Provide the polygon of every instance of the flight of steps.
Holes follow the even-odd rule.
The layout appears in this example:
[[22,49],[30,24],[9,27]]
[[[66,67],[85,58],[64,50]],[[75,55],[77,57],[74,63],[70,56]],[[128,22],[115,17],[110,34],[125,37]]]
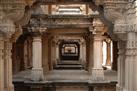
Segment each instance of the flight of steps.
[[54,65],[54,69],[61,70],[71,70],[72,69],[77,70],[84,69],[84,66],[77,61],[76,60],[72,61],[74,60],[70,60],[68,61],[60,61],[55,67]]

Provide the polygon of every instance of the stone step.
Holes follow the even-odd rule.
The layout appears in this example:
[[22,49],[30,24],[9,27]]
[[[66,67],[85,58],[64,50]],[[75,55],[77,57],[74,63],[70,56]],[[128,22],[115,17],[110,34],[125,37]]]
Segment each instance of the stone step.
[[81,65],[81,62],[78,60],[62,60],[58,62],[59,65],[63,64],[63,65],[67,64],[68,65],[77,65],[75,64]]
[[61,70],[67,69],[65,70],[69,69],[67,70],[74,69],[78,69],[76,70],[83,69],[85,68],[81,65],[79,64],[70,64],[72,65],[68,64],[59,64],[55,66],[54,69],[61,69],[59,70],[63,69]]

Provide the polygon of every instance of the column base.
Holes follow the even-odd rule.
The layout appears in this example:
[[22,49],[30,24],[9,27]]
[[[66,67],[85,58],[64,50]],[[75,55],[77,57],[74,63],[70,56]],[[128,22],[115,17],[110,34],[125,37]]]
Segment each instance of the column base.
[[13,86],[6,87],[5,86],[4,91],[14,91],[14,86],[12,85]]
[[104,79],[104,72],[103,68],[99,69],[93,68],[92,71],[92,80],[95,81],[103,81]]
[[31,80],[34,81],[42,81],[44,79],[43,70],[42,68],[32,68],[31,75]]
[[117,84],[116,87],[116,91],[123,91],[123,87],[119,86],[119,84]]

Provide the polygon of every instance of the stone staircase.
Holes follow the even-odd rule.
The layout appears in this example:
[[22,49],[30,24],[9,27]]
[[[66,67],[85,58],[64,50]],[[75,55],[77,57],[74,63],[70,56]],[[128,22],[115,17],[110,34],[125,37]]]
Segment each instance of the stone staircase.
[[61,70],[80,70],[84,69],[84,67],[79,61],[75,60],[69,60],[65,61],[60,61],[54,68],[54,69]]

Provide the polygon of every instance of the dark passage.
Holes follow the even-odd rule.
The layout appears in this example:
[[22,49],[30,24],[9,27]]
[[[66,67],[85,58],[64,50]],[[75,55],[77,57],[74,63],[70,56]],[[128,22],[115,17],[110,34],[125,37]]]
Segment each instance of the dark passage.
[[59,47],[60,49],[60,59],[64,61],[67,60],[67,61],[70,60],[79,60],[79,50],[80,52],[79,47],[79,43],[77,42],[67,42],[63,41],[64,42],[60,43]]

